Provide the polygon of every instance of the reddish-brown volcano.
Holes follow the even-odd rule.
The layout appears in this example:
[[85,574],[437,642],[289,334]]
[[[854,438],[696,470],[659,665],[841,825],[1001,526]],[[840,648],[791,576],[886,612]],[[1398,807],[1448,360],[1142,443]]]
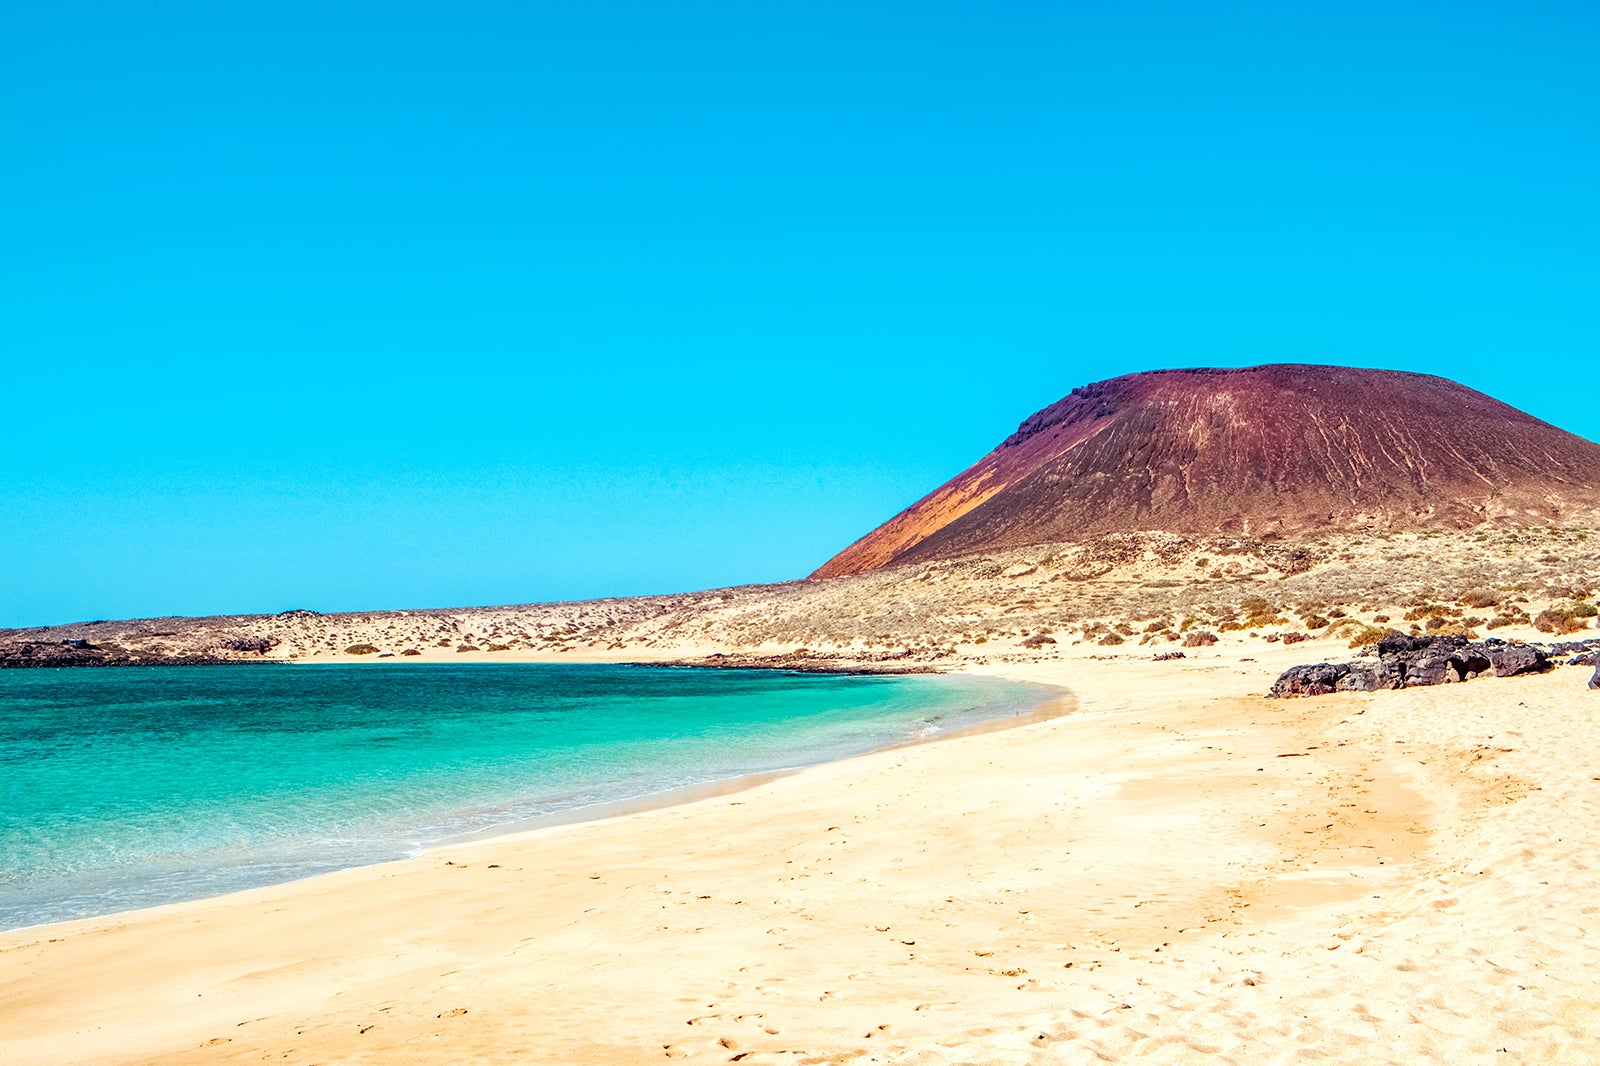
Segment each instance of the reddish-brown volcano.
[[1292,533],[1344,529],[1466,528],[1482,523],[1545,524],[1600,516],[1600,447],[1454,382],[1430,375],[1326,366],[1274,365],[1250,368],[1153,371],[1088,385],[1039,412],[974,466],[831,559],[813,577],[839,576],[892,565],[1121,531],[1160,530],[1182,533]]

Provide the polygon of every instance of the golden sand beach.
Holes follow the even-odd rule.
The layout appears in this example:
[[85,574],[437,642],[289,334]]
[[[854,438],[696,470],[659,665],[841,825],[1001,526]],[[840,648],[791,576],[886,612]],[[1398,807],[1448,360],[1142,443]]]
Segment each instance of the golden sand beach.
[[1289,701],[1261,697],[1275,674],[1307,653],[1235,640],[1173,662],[1098,657],[1092,644],[1045,662],[987,668],[1071,689],[1077,709],[1048,721],[861,756],[703,800],[443,849],[417,859],[196,902],[0,935],[0,1060],[8,1063],[393,1062],[648,1062],[668,1059],[784,1063],[1597,1061],[1600,1057],[1600,950],[1591,929],[1600,911],[1600,696],[1584,690],[1585,671]]

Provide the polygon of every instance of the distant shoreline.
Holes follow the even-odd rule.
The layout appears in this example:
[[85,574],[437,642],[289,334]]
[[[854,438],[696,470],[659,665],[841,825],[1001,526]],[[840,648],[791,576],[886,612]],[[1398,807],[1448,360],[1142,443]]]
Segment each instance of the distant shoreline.
[[[344,660],[259,658],[254,659],[207,656],[184,656],[164,658],[91,658],[28,659],[0,658],[0,670],[68,669],[168,668],[203,666],[290,666],[323,665],[348,666],[517,664],[522,665],[582,665],[581,661],[470,658],[457,661],[430,659],[397,659],[393,655],[377,659],[353,656]],[[608,661],[608,665],[622,665],[709,670],[761,670],[795,673],[876,676],[936,675],[951,672],[947,667],[923,663],[900,666],[819,660],[793,655],[753,656],[718,653],[699,659]]]

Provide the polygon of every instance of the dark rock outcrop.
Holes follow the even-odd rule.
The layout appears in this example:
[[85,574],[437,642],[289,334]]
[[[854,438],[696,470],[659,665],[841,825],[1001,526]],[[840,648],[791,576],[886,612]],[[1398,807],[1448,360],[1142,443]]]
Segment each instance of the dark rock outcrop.
[[1488,654],[1495,676],[1506,677],[1544,670],[1549,656],[1542,650],[1534,646],[1525,644],[1503,644],[1488,649]]
[[1600,650],[1600,637],[1585,640],[1560,642],[1542,645],[1552,658],[1577,655],[1593,655]]
[[221,665],[242,662],[269,662],[273,660],[242,660],[208,654],[129,655],[124,649],[97,645],[81,639],[51,642],[19,641],[0,644],[0,669],[31,668],[149,666]]
[[1324,695],[1336,691],[1341,681],[1351,673],[1352,667],[1350,663],[1336,664],[1324,662],[1293,667],[1283,673],[1272,686],[1268,696],[1276,698],[1280,697]]
[[0,645],[0,668],[32,666],[66,666],[101,665],[109,657],[102,651],[83,640],[65,640],[54,642],[22,641]]
[[253,636],[246,635],[233,638],[223,643],[222,647],[226,650],[241,652],[253,652],[259,655],[264,655],[281,642],[277,638],[266,636]]
[[1293,667],[1281,674],[1268,693],[1272,698],[1321,694],[1336,691],[1371,691],[1452,683],[1474,679],[1492,672],[1496,677],[1507,677],[1546,670],[1552,661],[1548,650],[1536,645],[1498,640],[1470,641],[1464,636],[1414,637],[1396,633],[1378,642],[1376,664],[1322,663]]
[[1351,664],[1351,669],[1337,682],[1336,691],[1374,691],[1384,687],[1383,678],[1378,670],[1359,665]]

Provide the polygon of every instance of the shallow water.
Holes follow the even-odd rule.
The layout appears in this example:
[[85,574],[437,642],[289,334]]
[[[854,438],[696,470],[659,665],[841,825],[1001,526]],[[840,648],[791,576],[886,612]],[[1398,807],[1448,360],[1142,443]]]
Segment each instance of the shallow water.
[[0,929],[179,901],[412,855],[428,845],[504,830],[532,819],[744,775],[798,767],[1032,711],[1052,690],[994,679],[959,676],[851,676],[611,665],[523,664],[366,664],[0,671]]

